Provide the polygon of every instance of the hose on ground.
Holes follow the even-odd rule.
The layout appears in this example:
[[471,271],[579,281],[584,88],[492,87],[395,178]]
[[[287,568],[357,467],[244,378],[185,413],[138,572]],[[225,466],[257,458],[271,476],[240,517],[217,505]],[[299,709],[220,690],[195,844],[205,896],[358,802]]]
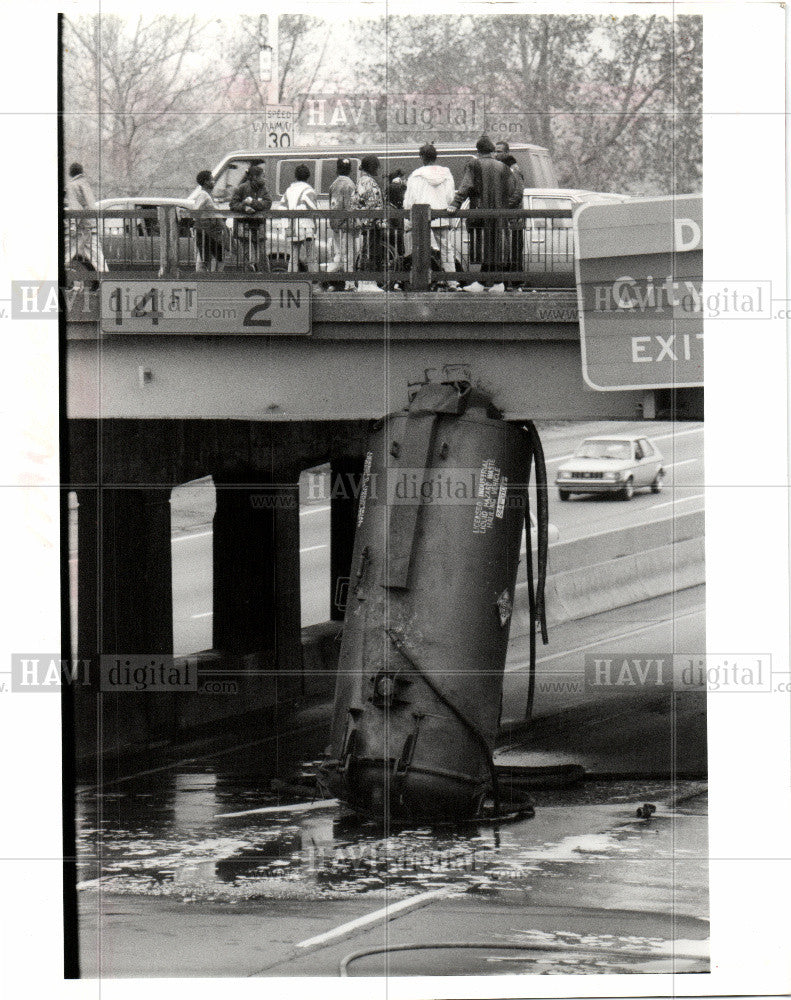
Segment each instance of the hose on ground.
[[[446,949],[506,950],[543,953],[582,954],[594,956],[600,960],[602,956],[638,959],[653,959],[669,957],[657,952],[621,949],[598,949],[559,944],[502,943],[493,941],[485,942],[424,942],[384,945],[367,948],[351,953],[343,958],[340,963],[340,977],[349,977],[348,968],[354,961],[377,954],[387,954],[394,952]],[[699,956],[679,955],[673,952],[672,959],[694,959]]]

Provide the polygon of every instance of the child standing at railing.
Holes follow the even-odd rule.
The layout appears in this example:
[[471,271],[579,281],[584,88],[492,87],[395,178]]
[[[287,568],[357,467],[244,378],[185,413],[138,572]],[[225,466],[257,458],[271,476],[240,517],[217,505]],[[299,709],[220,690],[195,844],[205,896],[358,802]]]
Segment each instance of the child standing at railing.
[[[313,218],[291,218],[289,222],[287,234],[292,246],[289,267],[289,271],[316,271],[318,267],[316,247],[316,233]],[[293,211],[301,210],[318,211],[316,194],[310,183],[310,170],[306,164],[300,164],[295,169],[295,180],[286,190],[283,196],[286,209]]]
[[201,170],[196,177],[200,190],[193,201],[194,223],[196,238],[196,272],[215,271],[223,271],[223,248],[227,231],[222,219],[212,214],[219,210],[212,196],[214,181],[210,170]]

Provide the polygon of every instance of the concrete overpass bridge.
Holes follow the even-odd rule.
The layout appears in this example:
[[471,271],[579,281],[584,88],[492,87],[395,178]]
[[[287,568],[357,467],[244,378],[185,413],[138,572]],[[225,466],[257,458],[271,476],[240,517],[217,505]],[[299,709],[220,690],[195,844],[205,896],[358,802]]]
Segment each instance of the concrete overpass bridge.
[[[103,276],[101,289],[70,294],[65,319],[69,484],[77,498],[77,655],[82,658],[106,655],[172,656],[173,641],[170,494],[176,485],[211,474],[218,500],[213,525],[213,649],[199,655],[201,665],[242,678],[241,698],[179,698],[148,693],[103,696],[102,749],[140,747],[223,717],[270,708],[310,692],[331,674],[338,624],[301,631],[298,482],[301,471],[328,462],[331,469],[331,594],[348,578],[355,524],[356,494],[370,422],[406,405],[408,384],[464,366],[510,420],[636,419],[655,415],[654,393],[642,391],[595,392],[582,381],[576,295],[572,287],[482,294],[441,291],[376,293],[304,291],[310,310],[299,333],[251,331],[216,317],[204,322],[126,314],[113,292],[123,288],[194,289],[200,302],[260,294],[280,275],[199,275],[161,279],[136,271]],[[76,728],[85,755],[95,752],[97,733],[95,690],[79,691]]]

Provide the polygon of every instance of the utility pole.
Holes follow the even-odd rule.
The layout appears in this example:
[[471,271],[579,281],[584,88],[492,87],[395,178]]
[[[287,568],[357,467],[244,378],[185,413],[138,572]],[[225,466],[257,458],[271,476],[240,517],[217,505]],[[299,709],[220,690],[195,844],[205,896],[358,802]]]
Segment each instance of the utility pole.
[[261,82],[266,84],[266,105],[275,105],[279,103],[279,72],[278,13],[269,13],[267,17],[267,40],[265,44],[261,38],[259,57],[259,74]]

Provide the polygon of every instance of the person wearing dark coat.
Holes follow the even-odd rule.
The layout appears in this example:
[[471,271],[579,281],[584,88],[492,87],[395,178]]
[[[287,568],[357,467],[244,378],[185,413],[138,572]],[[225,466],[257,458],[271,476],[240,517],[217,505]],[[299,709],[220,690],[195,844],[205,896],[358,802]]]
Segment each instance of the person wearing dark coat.
[[245,217],[235,220],[234,233],[240,253],[241,262],[250,270],[269,271],[269,263],[265,247],[265,234],[263,213],[269,210],[272,204],[263,176],[263,169],[259,163],[251,163],[245,178],[232,194],[229,207],[232,212],[239,213]]
[[[467,163],[461,182],[453,200],[452,209],[458,209],[468,199],[470,209],[521,209],[523,194],[513,173],[504,163],[494,157],[495,147],[489,137],[484,135],[476,143],[477,155]],[[468,228],[470,235],[470,262],[481,263],[481,272],[501,271],[510,254],[506,252],[507,223],[497,219],[471,220]]]
[[[525,229],[525,218],[514,217],[509,220],[508,224],[509,232],[506,237],[507,263],[506,270],[522,272],[524,267]],[[525,186],[524,178],[515,157],[511,154],[507,141],[497,142],[497,158],[509,168],[515,177],[520,190],[523,191]],[[518,287],[520,282],[514,282],[511,287]],[[519,208],[523,208],[523,203],[520,203]]]
[[[404,244],[404,222],[401,217],[389,219],[387,239],[390,250],[390,259],[391,265],[398,269],[403,259],[405,251]],[[387,203],[391,207],[400,211],[404,206],[404,200],[406,189],[406,184],[403,171],[399,169],[389,174],[386,192]]]

